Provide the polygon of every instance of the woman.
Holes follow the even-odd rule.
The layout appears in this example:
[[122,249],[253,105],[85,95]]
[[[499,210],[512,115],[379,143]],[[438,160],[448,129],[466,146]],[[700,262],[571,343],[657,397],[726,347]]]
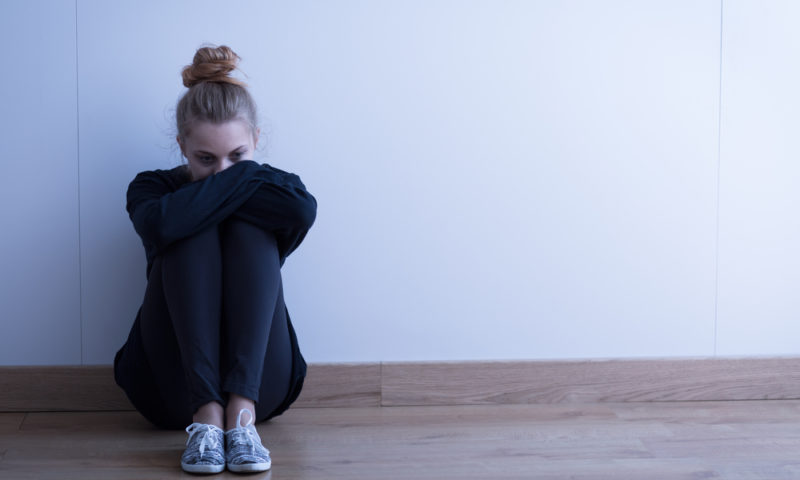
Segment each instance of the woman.
[[235,472],[267,471],[272,462],[253,424],[283,413],[298,396],[307,370],[283,299],[280,269],[286,257],[299,246],[315,219],[316,201],[297,176],[252,160],[259,136],[255,105],[244,84],[230,76],[240,59],[228,46],[200,48],[183,72],[183,83],[189,89],[179,101],[176,113],[179,146],[188,163],[170,170],[143,171],[128,185],[127,211],[144,244],[147,260],[147,288],[128,340],[115,357],[115,378],[136,408],[150,421],[162,428],[186,428],[189,438],[181,462],[183,470],[194,473],[218,473],[226,468]]

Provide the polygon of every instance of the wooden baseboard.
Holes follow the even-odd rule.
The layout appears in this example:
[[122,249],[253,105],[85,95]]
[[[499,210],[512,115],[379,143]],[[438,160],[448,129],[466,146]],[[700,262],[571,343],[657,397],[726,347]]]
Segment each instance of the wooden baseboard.
[[[674,359],[574,361],[458,362],[336,364],[310,364],[303,392],[293,407],[353,407],[376,406],[499,404],[687,401],[800,399],[800,358],[714,358],[710,359]],[[114,382],[111,366],[58,366],[24,367],[0,367],[0,412],[36,411],[82,411],[131,410],[132,406]]]
[[664,359],[642,360],[425,363],[409,364],[383,364],[382,369],[382,406],[421,405],[566,403],[715,401],[736,400],[800,399],[800,358],[714,358],[710,359]]

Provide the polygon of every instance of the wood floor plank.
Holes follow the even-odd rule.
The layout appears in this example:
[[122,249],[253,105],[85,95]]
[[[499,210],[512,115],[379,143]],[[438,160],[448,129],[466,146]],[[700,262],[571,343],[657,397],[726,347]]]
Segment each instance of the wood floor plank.
[[19,412],[21,413],[0,413],[0,433],[4,433],[13,432],[19,429],[26,415],[27,414]]
[[68,430],[72,432],[80,432],[87,431],[92,433],[108,431],[115,432],[123,430],[127,432],[152,432],[157,430],[136,411],[103,411],[99,412],[32,412],[27,414],[19,429],[23,432],[34,432],[38,433],[57,432]]
[[623,419],[638,419],[658,421],[666,421],[670,419],[679,419],[683,421],[717,423],[762,422],[784,422],[788,419],[800,418],[800,402],[796,401],[767,401],[728,402],[724,401],[716,402],[635,403],[625,404],[620,407],[612,404],[607,406]]
[[26,415],[25,413],[0,413],[0,465],[1,465],[8,449],[13,444],[8,440],[11,438],[18,432]]
[[[727,440],[727,454],[707,462],[699,450],[680,458],[673,456],[660,457],[649,448],[645,440],[681,442],[669,422],[643,418],[626,421],[615,420],[606,413],[598,417],[564,416],[563,406],[536,405],[520,409],[501,407],[480,407],[476,409],[420,407],[417,413],[399,408],[381,409],[384,413],[366,412],[337,416],[338,422],[331,418],[324,428],[316,428],[313,441],[328,445],[328,450],[315,456],[315,471],[325,473],[317,478],[343,478],[351,474],[356,478],[707,478],[716,478],[718,469],[728,471],[726,478],[750,478],[745,475],[736,477],[735,468],[739,448],[750,448],[747,439],[735,436]],[[786,459],[792,459],[792,450],[781,450],[773,461],[753,466],[752,471],[769,472],[777,478],[792,478]],[[308,452],[309,445],[288,444],[299,435],[288,434],[287,438],[274,437],[279,448],[285,447],[296,452]],[[370,448],[353,452],[353,446],[346,438],[361,438]],[[706,428],[703,424],[679,433],[689,438]],[[376,431],[368,430],[354,436],[351,432],[371,423]],[[304,423],[288,417],[284,423],[287,427]],[[346,458],[349,469],[340,471],[342,457]],[[628,404],[612,409],[623,413]],[[407,463],[424,465],[419,471]],[[292,459],[292,453],[287,451],[284,455]]]
[[[273,469],[269,474],[247,478],[384,480],[415,479],[526,479],[637,480],[713,478],[775,480],[800,478],[800,401],[727,402],[485,405],[425,407],[297,408],[257,427],[273,456]],[[0,429],[0,444],[7,448],[0,464],[0,479],[77,479],[198,478],[181,473],[178,462],[187,436],[184,431],[163,431],[153,428],[135,412],[29,413],[18,428]],[[243,478],[230,473],[213,478]]]

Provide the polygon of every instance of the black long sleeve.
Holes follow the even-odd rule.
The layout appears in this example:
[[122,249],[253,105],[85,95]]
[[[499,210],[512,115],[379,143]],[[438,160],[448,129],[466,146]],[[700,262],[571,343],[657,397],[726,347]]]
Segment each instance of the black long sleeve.
[[276,237],[281,258],[281,262],[298,247],[315,221],[317,205],[316,199],[308,192],[299,177],[293,174],[285,174],[283,182],[279,184],[266,182],[259,185],[257,190],[234,212],[233,216],[253,224],[265,230],[271,231]]
[[173,242],[192,235],[233,215],[275,233],[281,248],[281,261],[299,245],[316,217],[316,202],[297,176],[269,166],[248,160],[239,162],[219,173],[191,183],[182,168],[141,172],[129,185],[127,195],[127,210],[136,231],[142,239],[147,254],[148,268],[153,258]]

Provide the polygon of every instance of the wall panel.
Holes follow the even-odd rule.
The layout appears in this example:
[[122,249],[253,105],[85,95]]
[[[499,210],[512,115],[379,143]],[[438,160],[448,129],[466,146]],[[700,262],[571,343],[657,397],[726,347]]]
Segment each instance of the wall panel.
[[797,293],[800,277],[800,217],[796,211],[800,200],[800,173],[798,133],[800,129],[800,58],[797,54],[800,44],[797,25],[800,20],[800,5],[791,1],[754,2],[725,1],[724,16],[721,151],[720,189],[719,306],[718,353],[724,355],[779,355],[800,353],[800,297]]
[[284,9],[268,24],[274,50],[263,90],[272,123],[272,157],[295,160],[321,203],[317,225],[286,274],[289,300],[310,355],[314,361],[485,359],[709,355],[713,353],[720,11],[718,2],[581,2],[436,2],[306,2],[307,8]]
[[[177,166],[172,110],[181,92],[180,71],[201,43],[230,44],[243,58],[242,68],[261,108],[264,147],[258,159],[300,174],[320,204],[318,219],[304,246],[284,265],[285,295],[306,356],[311,362],[582,358],[708,355],[714,354],[720,33],[720,1],[516,1],[248,2],[109,2],[80,0],[76,2],[3,3],[0,26],[23,76],[2,76],[0,93],[11,111],[0,134],[11,159],[26,158],[32,149],[41,160],[35,176],[25,162],[12,160],[0,187],[4,223],[16,227],[2,237],[6,316],[0,343],[0,364],[108,364],[125,338],[144,292],[145,255],[124,210],[126,185],[139,170]],[[793,66],[777,67],[796,41],[788,29],[794,14],[788,3],[725,3],[731,33],[752,28],[764,48],[726,36],[723,103],[719,352],[789,352],[792,270],[791,182],[790,145],[772,155],[747,140],[753,118],[770,118],[759,138],[789,142],[791,118]],[[758,304],[777,310],[759,330]],[[763,88],[776,98],[760,106],[758,93]],[[31,181],[48,190],[39,196]]]
[[81,177],[83,222],[81,231],[84,285],[84,357],[86,363],[111,363],[115,352],[124,342],[142,298],[145,284],[145,254],[125,212],[125,194],[128,184],[138,171],[177,166],[181,161],[175,146],[174,107],[183,89],[180,73],[183,66],[191,62],[195,49],[207,42],[232,45],[245,58],[257,65],[259,52],[269,44],[264,39],[264,21],[268,13],[267,3],[259,2],[231,2],[221,9],[218,2],[111,2],[80,0],[78,10],[81,96]]
[[181,90],[178,72],[201,42],[228,43],[238,51],[265,120],[267,162],[300,173],[320,203],[319,218],[305,245],[284,267],[286,298],[310,361],[349,361],[710,355],[713,348],[719,33],[719,4],[715,2],[422,2],[296,2],[289,6],[259,2],[235,2],[221,10],[216,3],[116,3],[80,1],[78,22],[80,30],[82,239],[85,362],[106,364],[124,338],[143,292],[144,255],[123,211],[125,186],[138,170],[175,165],[178,159],[170,149],[170,112]]
[[2,332],[0,336],[0,365],[80,364],[81,360],[80,290],[78,235],[78,168],[76,91],[75,6],[73,1],[19,1],[3,1],[0,17],[0,44],[4,45],[0,84],[2,167],[0,175],[0,217],[3,225],[0,237],[0,294]]

